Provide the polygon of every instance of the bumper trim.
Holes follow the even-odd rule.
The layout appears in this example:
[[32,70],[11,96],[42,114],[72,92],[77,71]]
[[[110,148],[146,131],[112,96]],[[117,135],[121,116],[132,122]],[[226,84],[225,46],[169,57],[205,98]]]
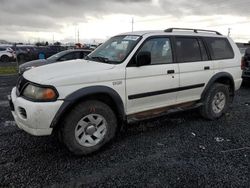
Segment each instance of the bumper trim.
[[13,111],[12,114],[18,127],[28,133],[35,136],[42,136],[51,135],[53,129],[52,128],[44,129],[34,129],[26,126],[19,121],[16,121],[17,117],[15,113]]
[[[11,97],[8,97],[11,107],[11,103],[13,103],[14,109],[15,110],[11,111],[12,114],[18,127],[32,135],[36,136],[40,136],[51,135],[53,131],[53,127],[49,127],[56,113],[62,104],[63,103],[62,101],[48,102],[40,102],[36,103],[26,100],[25,99],[21,97],[17,97],[16,92],[16,87],[14,87],[11,93]],[[24,108],[26,112],[27,116],[27,118],[23,118],[22,115],[22,111],[21,113],[20,108]]]

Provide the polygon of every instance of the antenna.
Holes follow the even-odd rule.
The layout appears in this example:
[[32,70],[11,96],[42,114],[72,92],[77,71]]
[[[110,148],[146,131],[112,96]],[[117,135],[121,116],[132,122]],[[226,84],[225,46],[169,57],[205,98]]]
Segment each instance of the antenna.
[[231,28],[228,28],[228,37],[230,37],[231,33]]
[[134,30],[134,18],[132,16],[132,23],[131,21],[132,25],[132,33]]
[[79,27],[78,30],[78,34],[77,32],[78,38],[78,44],[79,42]]

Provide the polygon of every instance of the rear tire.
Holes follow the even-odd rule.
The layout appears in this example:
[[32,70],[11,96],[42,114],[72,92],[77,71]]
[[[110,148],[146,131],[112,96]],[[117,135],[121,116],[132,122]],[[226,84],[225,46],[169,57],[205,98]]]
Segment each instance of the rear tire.
[[204,98],[204,105],[200,107],[200,112],[203,117],[207,119],[212,120],[220,118],[228,109],[229,108],[230,100],[229,88],[228,86],[223,84],[215,83],[209,90],[206,94]]
[[114,113],[110,107],[106,104],[99,101],[93,100],[89,100],[91,101],[82,102],[73,108],[72,110],[65,119],[63,123],[62,132],[62,137],[64,142],[68,149],[76,155],[86,155],[94,152],[98,150],[112,139],[114,138],[116,132],[117,126],[117,119]]

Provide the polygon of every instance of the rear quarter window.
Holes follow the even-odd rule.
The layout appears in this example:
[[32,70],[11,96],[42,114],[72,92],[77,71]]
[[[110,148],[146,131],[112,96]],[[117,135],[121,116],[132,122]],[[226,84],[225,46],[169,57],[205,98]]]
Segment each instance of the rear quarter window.
[[234,58],[234,53],[232,48],[229,42],[226,38],[205,38],[205,40],[207,44],[212,60],[230,59]]

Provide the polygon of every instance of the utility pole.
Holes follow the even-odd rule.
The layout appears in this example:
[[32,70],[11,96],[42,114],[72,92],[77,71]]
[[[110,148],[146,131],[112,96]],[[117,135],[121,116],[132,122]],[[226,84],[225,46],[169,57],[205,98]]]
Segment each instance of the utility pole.
[[228,28],[228,37],[230,37],[231,33],[231,28]]
[[77,32],[78,32],[77,34],[78,38],[78,43],[79,43],[79,27]]
[[132,25],[132,33],[134,30],[134,18],[132,16],[132,23],[131,21]]
[[77,27],[75,25],[75,32],[74,30],[75,34],[74,32],[75,37],[74,35],[75,39],[75,45],[77,42]]
[[53,35],[53,45],[54,43],[54,33]]

